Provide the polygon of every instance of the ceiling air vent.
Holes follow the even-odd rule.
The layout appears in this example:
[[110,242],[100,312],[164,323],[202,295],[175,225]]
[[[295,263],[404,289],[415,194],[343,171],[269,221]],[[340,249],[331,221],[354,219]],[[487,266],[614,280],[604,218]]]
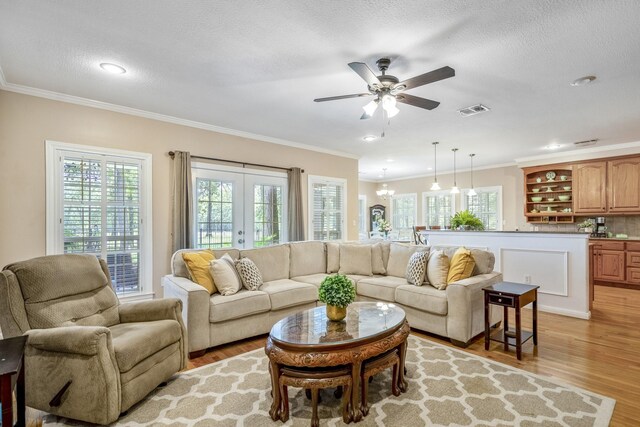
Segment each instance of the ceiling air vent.
[[487,112],[491,110],[487,107],[481,104],[477,104],[469,107],[463,108],[457,111],[464,117],[466,117],[486,112]]
[[597,143],[598,139],[593,139],[589,140],[587,140],[575,142],[574,141],[574,145],[578,147],[584,147],[594,145]]

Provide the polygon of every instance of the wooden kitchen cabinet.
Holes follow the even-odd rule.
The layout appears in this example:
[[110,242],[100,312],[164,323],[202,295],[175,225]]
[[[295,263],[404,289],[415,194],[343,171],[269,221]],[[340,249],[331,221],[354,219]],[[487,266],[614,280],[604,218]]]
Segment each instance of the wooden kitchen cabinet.
[[607,212],[607,188],[606,184],[607,174],[607,161],[585,163],[573,165],[573,183],[574,189],[573,193],[575,214],[601,214]]
[[595,267],[594,280],[613,281],[625,281],[625,255],[624,251],[610,250],[603,249],[598,251],[598,260]]
[[608,161],[607,191],[608,193],[608,211],[612,213],[621,212],[636,212],[640,211],[640,157],[634,157]]
[[589,245],[590,249],[590,286],[593,281],[604,282],[609,282],[618,283],[624,285],[640,285],[640,242],[626,242],[595,239],[597,240],[591,240]]

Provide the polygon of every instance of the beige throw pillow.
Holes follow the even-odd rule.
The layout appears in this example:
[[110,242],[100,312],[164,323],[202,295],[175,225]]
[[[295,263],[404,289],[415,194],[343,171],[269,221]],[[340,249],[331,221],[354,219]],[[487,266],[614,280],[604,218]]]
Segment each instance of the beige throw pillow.
[[251,259],[247,258],[241,258],[235,262],[235,267],[240,277],[242,283],[245,288],[249,290],[258,290],[263,283],[262,276],[257,266]]
[[351,274],[368,276],[372,276],[372,262],[371,245],[358,245],[340,244],[340,254],[339,258],[340,262],[339,274]]
[[238,292],[242,287],[241,280],[235,268],[234,261],[228,254],[226,254],[219,259],[211,261],[210,268],[210,272],[218,290],[222,296],[232,295]]
[[426,274],[428,256],[430,255],[426,252],[415,252],[410,258],[406,270],[406,278],[408,283],[420,286],[422,285]]
[[386,274],[386,270],[384,260],[383,251],[383,247],[382,243],[376,243],[371,246],[372,268],[372,273],[375,274],[382,275]]
[[390,244],[390,251],[388,263],[386,269],[386,275],[405,278],[406,276],[407,265],[412,254],[416,252],[429,252],[430,247],[426,246],[410,245],[406,245],[395,243]]
[[327,273],[329,274],[338,272],[340,268],[340,244],[336,243],[326,243],[327,253]]
[[429,284],[440,290],[446,289],[447,285],[447,277],[449,269],[449,259],[443,251],[439,250],[435,250],[430,253],[427,265],[427,275]]

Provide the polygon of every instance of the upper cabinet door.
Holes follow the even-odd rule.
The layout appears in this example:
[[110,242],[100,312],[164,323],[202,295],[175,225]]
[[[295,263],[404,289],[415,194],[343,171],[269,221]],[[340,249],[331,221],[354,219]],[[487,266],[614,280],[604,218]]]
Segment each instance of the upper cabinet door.
[[573,170],[574,200],[574,211],[576,214],[583,213],[604,213],[607,209],[606,188],[607,166],[607,162],[599,162],[587,163],[574,165]]
[[608,183],[607,187],[609,212],[613,213],[620,212],[636,212],[640,211],[640,157],[631,158],[608,161]]

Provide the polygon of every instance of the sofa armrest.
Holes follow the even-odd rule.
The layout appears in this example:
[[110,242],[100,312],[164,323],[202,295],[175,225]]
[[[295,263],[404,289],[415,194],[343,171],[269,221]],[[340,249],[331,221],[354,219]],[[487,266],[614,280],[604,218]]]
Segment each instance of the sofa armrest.
[[481,274],[449,284],[446,289],[448,305],[447,326],[447,333],[450,338],[465,343],[484,330],[484,296],[482,288],[502,281],[502,274],[498,272],[491,272],[493,273]]
[[28,336],[28,345],[36,349],[44,351],[92,356],[97,355],[101,346],[105,346],[110,347],[111,341],[111,333],[109,329],[105,327],[93,326],[70,326],[45,329],[31,329],[24,334]]
[[210,339],[210,324],[209,320],[210,308],[210,295],[206,289],[188,279],[171,275],[167,275],[162,278],[164,294],[164,298],[178,298],[182,303],[182,317],[187,330],[188,340],[188,352],[192,352],[205,349],[209,347]]
[[182,321],[182,301],[176,298],[167,298],[163,299],[159,299],[123,304],[119,306],[120,323],[142,322],[160,320],[171,320]]
[[107,327],[84,326],[71,326],[46,329],[38,329],[30,330],[25,333],[28,337],[25,354],[26,405],[44,411],[65,417],[101,424],[108,424],[116,421],[120,413],[121,382],[112,342],[111,332]]

